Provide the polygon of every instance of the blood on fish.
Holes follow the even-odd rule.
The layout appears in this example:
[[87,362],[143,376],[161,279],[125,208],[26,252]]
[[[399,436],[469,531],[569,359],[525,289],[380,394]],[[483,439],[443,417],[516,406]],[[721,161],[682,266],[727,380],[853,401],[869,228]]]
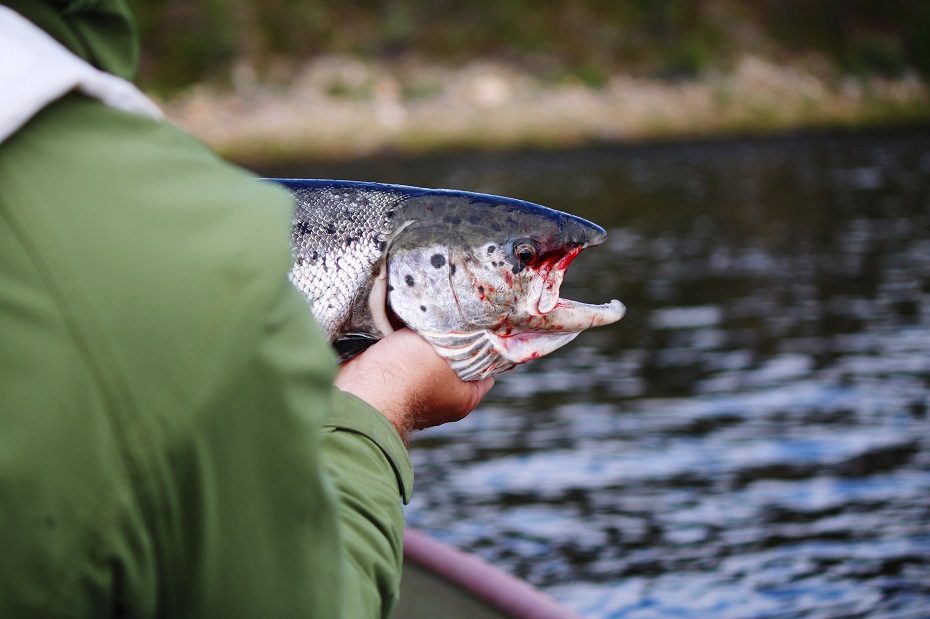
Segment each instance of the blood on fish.
[[581,247],[570,248],[568,251],[552,252],[540,258],[536,270],[545,282],[547,291],[551,292],[555,286],[555,282],[549,281],[549,277],[553,269],[564,272],[577,255],[582,251]]

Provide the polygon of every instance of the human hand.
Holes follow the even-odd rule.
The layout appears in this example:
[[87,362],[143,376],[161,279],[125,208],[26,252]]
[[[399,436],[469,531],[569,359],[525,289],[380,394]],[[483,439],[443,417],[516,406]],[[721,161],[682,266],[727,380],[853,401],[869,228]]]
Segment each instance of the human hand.
[[427,428],[462,419],[473,410],[494,384],[493,378],[470,382],[461,381],[444,359],[438,355],[429,343],[409,329],[402,329],[389,335],[343,365],[335,377],[335,386],[364,400],[382,413],[397,429],[406,445],[411,431]]

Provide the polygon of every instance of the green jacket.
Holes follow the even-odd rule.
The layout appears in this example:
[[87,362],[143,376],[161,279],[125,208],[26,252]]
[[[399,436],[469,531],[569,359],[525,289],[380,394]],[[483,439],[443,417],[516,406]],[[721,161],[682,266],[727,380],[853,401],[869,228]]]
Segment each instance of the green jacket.
[[[384,417],[357,399],[331,387],[336,360],[310,316],[306,302],[286,280],[291,202],[283,192],[225,163],[168,123],[112,109],[73,93],[48,106],[0,147],[0,617],[99,617],[116,614],[143,617],[362,617],[387,615],[397,597],[402,553],[402,500],[409,500],[413,472],[400,438]],[[6,2],[98,67],[124,74],[135,64],[132,28],[122,5],[114,0]]]

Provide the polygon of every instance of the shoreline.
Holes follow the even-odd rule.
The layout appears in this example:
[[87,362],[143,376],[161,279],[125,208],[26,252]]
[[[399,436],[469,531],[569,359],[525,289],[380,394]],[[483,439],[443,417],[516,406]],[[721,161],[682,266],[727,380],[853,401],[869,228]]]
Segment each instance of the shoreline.
[[343,161],[367,158],[386,153],[412,156],[451,151],[500,151],[573,148],[603,144],[630,144],[716,138],[768,136],[807,131],[846,130],[930,124],[930,89],[913,74],[897,78],[856,78],[835,74],[818,65],[777,64],[755,56],[744,56],[728,71],[710,72],[699,78],[674,82],[616,74],[597,86],[576,80],[552,82],[508,63],[479,61],[455,69],[409,59],[389,63],[357,60],[345,57],[322,57],[275,79],[259,81],[247,66],[236,69],[230,87],[196,86],[161,102],[168,118],[227,158],[256,165],[282,165],[298,161]]

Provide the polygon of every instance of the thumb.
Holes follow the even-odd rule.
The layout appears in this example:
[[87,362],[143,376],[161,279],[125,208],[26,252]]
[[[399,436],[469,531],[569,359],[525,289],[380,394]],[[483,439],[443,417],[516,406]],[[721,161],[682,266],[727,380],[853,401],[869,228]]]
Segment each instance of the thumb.
[[491,389],[495,383],[494,377],[489,377],[469,384],[472,386],[472,397],[466,414],[471,412],[480,402]]
[[477,382],[477,389],[478,395],[477,400],[475,403],[476,407],[479,401],[480,402],[491,389],[495,383],[495,379],[492,376]]

